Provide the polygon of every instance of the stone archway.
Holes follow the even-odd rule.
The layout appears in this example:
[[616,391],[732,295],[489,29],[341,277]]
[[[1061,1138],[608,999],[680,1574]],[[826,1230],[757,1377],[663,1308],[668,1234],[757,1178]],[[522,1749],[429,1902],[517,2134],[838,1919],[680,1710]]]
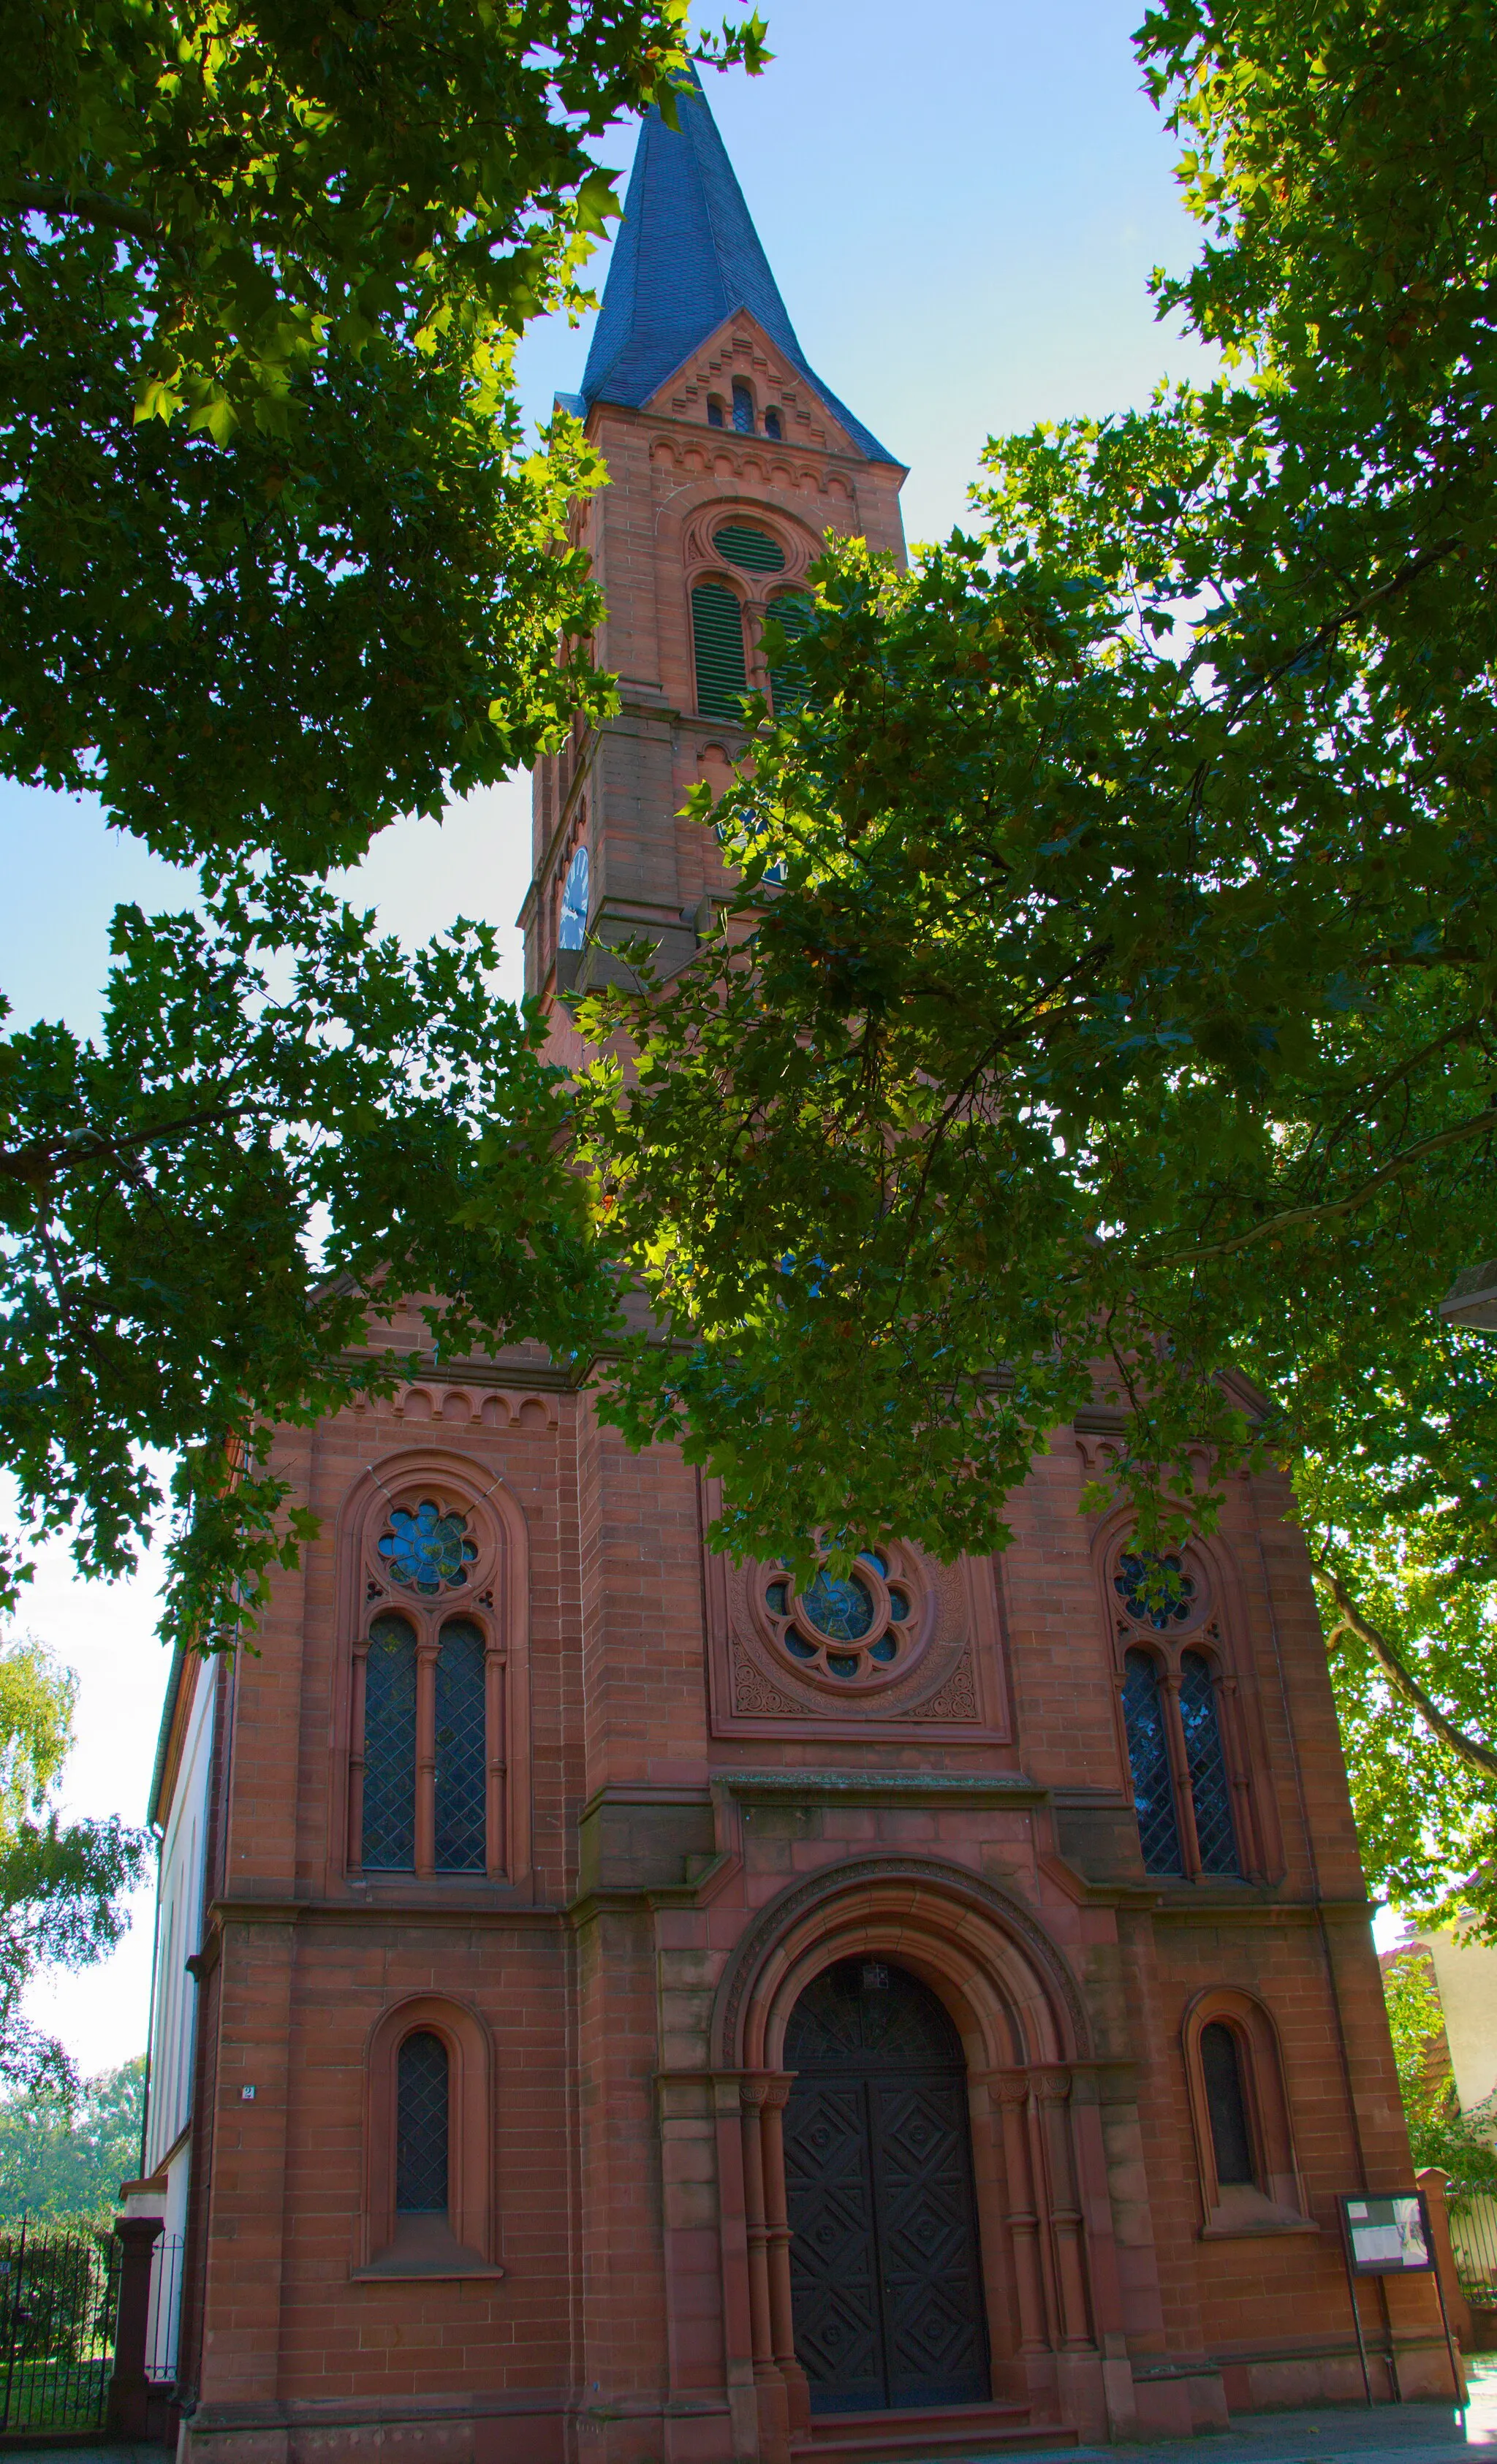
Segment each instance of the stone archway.
[[1092,2215],[1108,2211],[1099,2133],[1079,2156],[1072,2096],[1079,2076],[1090,2124],[1091,2049],[1085,2004],[1065,1959],[1026,1907],[969,1872],[936,1859],[872,1858],[842,1863],[796,1885],[765,1908],[737,1948],[718,1987],[714,2028],[715,2072],[737,2079],[749,2320],[762,2456],[782,2456],[812,2417],[812,2385],[796,2344],[796,2304],[785,2156],[786,2111],[795,2081],[785,2044],[797,2005],[817,1977],[849,1960],[888,1965],[908,1973],[944,2011],[965,2063],[974,2191],[992,2400],[1028,2405],[1034,2416],[1101,2427],[1106,2418],[1082,2190],[1087,2180]]

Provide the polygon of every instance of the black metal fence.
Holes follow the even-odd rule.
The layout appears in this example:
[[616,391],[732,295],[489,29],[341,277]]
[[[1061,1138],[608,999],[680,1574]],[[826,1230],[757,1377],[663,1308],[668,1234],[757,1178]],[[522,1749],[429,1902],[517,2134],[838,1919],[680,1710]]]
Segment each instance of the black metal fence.
[[145,2346],[145,2372],[153,2389],[174,2391],[177,2373],[178,2337],[181,2306],[183,2237],[164,2235],[153,2247],[149,2318]]
[[33,2225],[24,2218],[12,2232],[0,2232],[0,2300],[4,2331],[0,2351],[0,2430],[87,2430],[104,2425],[113,2359],[120,2266],[118,2242],[108,2233]]
[[1497,2200],[1486,2194],[1452,2195],[1449,2202],[1451,2236],[1459,2282],[1467,2301],[1477,2307],[1497,2307]]

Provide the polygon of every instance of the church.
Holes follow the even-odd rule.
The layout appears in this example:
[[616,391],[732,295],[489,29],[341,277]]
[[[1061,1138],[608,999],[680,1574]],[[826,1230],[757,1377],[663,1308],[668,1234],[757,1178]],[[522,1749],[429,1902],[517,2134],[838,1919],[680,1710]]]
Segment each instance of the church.
[[[873,1534],[848,1576],[725,1561],[704,1544],[715,1500],[672,1450],[635,1455],[595,1418],[585,1375],[532,1347],[468,1364],[434,1357],[397,1393],[278,1438],[276,1462],[320,1533],[277,1589],[253,1656],[173,1665],[151,1795],[163,1844],[145,2162],[131,2211],[160,2217],[181,2262],[157,2287],[186,2458],[228,2464],[800,2464],[959,2457],[1186,2432],[1275,2406],[1362,2397],[1358,2322],[1376,2400],[1449,2393],[1448,2365],[1431,2280],[1365,2279],[1354,2319],[1337,2200],[1413,2185],[1320,1629],[1284,1478],[1234,1478],[1220,1529],[1181,1553],[1177,1599],[1163,1611],[1124,1514],[1087,1520],[1078,1500],[1118,1440],[1102,1404],[1059,1432],[1010,1507],[1008,1551],[948,1566]],[[713,836],[680,813],[694,783],[723,784],[743,749],[740,694],[793,691],[759,648],[771,612],[790,638],[823,539],[854,534],[900,559],[902,467],[810,366],[792,327],[706,101],[645,122],[581,394],[564,398],[605,459],[610,483],[573,518],[607,599],[597,659],[619,678],[620,711],[538,770],[525,964],[563,1061],[581,1053],[572,1008],[623,941],[648,935],[668,973],[689,964],[726,888]]]

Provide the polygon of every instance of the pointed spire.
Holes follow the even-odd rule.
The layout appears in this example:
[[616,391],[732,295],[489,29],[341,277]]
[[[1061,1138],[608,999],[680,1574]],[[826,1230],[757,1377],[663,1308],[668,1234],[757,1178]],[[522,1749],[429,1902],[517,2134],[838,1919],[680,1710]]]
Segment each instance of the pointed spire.
[[580,402],[589,410],[597,400],[641,407],[701,343],[740,308],[754,317],[868,459],[895,460],[816,375],[804,358],[694,70],[677,97],[678,130],[670,129],[656,106],[643,122],[599,319],[593,334]]

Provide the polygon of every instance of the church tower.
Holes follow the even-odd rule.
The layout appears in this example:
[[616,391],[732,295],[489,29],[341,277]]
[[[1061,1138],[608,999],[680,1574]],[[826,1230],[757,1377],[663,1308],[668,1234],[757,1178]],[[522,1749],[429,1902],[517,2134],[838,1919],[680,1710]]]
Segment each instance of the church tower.
[[[133,2206],[165,2226],[156,2299],[188,2459],[279,2464],[381,2456],[417,2464],[870,2464],[1189,2431],[1256,2408],[1363,2394],[1336,2200],[1413,2187],[1318,1621],[1282,1477],[1234,1480],[1220,1531],[1184,1551],[1177,1607],[1156,1611],[1125,1515],[1083,1519],[1080,1491],[1120,1440],[1101,1405],[1060,1433],[1010,1507],[1011,1549],[948,1568],[897,1542],[801,1591],[778,1565],[729,1565],[704,1545],[714,1501],[671,1448],[636,1456],[595,1419],[584,1375],[526,1346],[495,1361],[427,1359],[399,1395],[280,1435],[275,1462],[320,1533],[277,1590],[253,1659],[174,1667],[152,1796],[164,1845],[145,2171]],[[597,656],[620,680],[620,713],[539,769],[526,967],[563,1056],[579,1049],[568,1003],[646,935],[670,970],[689,963],[724,885],[710,834],[677,817],[697,780],[724,781],[743,743],[737,694],[761,681],[765,610],[795,599],[826,537],[856,534],[899,558],[901,467],[810,367],[791,326],[704,99],[647,121],[576,412],[605,457],[610,482],[575,518],[608,601]],[[1358,2320],[1376,2398],[1448,2392],[1447,2357],[1428,2277],[1363,2283]]]

